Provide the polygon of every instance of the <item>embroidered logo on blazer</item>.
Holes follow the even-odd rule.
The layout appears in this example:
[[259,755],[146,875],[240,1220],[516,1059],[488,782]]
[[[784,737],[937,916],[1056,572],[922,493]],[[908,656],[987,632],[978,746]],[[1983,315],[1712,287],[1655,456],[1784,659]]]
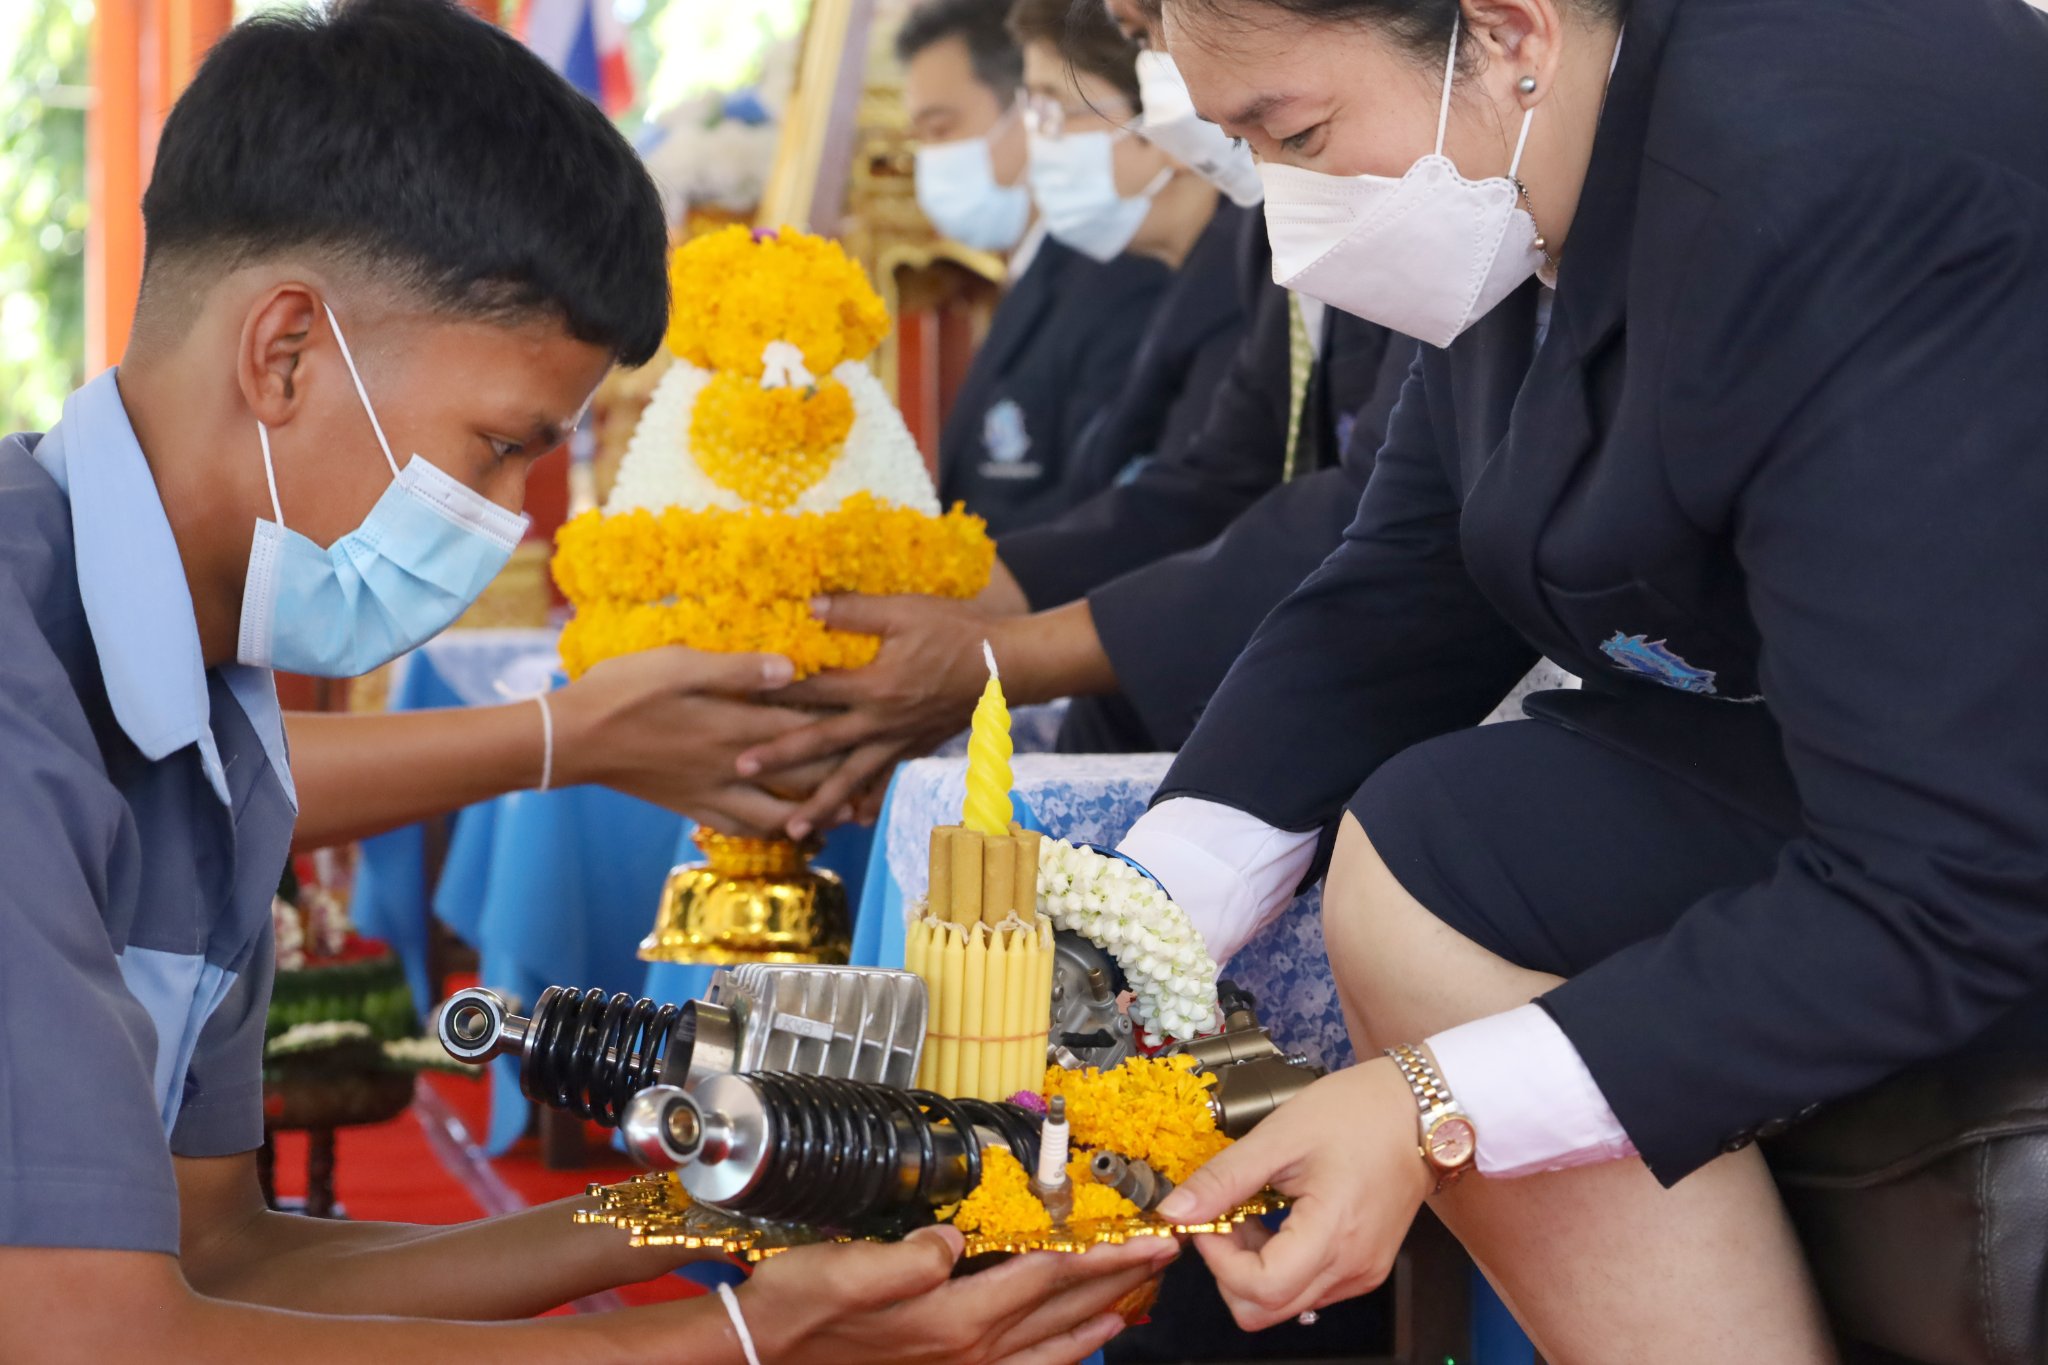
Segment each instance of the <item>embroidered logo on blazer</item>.
[[1016,465],[1022,463],[1031,448],[1032,442],[1021,407],[1014,399],[1005,398],[990,407],[985,414],[983,424],[983,441],[991,460],[1000,465]]
[[1644,634],[1625,635],[1618,631],[1601,645],[1599,650],[1623,670],[1681,691],[1709,696],[1718,695],[1715,683],[1716,671],[1692,666],[1670,649],[1664,640],[1649,641]]

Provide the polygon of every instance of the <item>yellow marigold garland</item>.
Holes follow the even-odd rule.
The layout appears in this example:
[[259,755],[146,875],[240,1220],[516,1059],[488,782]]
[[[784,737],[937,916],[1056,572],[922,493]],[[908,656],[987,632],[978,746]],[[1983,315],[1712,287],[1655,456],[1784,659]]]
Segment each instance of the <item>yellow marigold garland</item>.
[[995,1238],[1049,1230],[1053,1224],[1048,1212],[1029,1187],[1029,1173],[1007,1148],[989,1147],[982,1152],[982,1173],[980,1182],[959,1205],[951,1221],[963,1232],[982,1231]]
[[[1067,1167],[1074,1195],[1071,1223],[1135,1216],[1140,1210],[1117,1191],[1095,1182],[1088,1167],[1095,1149],[1103,1148],[1146,1161],[1177,1184],[1232,1142],[1216,1128],[1207,1093],[1214,1077],[1195,1074],[1193,1058],[1135,1056],[1108,1072],[1048,1067],[1044,1095],[1063,1095],[1074,1148]],[[965,1233],[978,1233],[999,1244],[1050,1230],[1051,1217],[1030,1188],[1028,1172],[1007,1149],[985,1148],[981,1181],[956,1209],[939,1211]]]
[[841,451],[854,419],[853,400],[843,383],[827,378],[814,389],[764,388],[755,380],[729,370],[716,373],[699,393],[692,410],[689,440],[697,464],[713,482],[755,505],[779,510],[787,507],[828,472]]
[[1113,1070],[1047,1068],[1045,1096],[1065,1095],[1073,1142],[1086,1148],[1102,1148],[1146,1160],[1171,1181],[1183,1182],[1201,1165],[1232,1141],[1218,1130],[1206,1093],[1215,1078],[1194,1073],[1194,1058],[1180,1055],[1168,1057],[1131,1057]]
[[968,599],[986,586],[995,554],[982,520],[957,509],[935,518],[856,493],[832,512],[800,515],[760,510],[585,513],[560,528],[553,568],[556,581],[577,611],[560,638],[564,669],[574,678],[606,658],[671,643],[718,652],[770,651],[791,658],[799,676],[871,662],[880,643],[874,637],[828,630],[808,611],[809,600],[819,595],[854,592],[879,595],[914,592]]
[[890,327],[886,308],[861,269],[836,242],[787,228],[758,235],[740,225],[699,237],[679,248],[672,257],[669,350],[702,368],[760,377],[763,349],[777,339],[798,347],[811,373],[822,377],[843,360],[859,360],[871,353]]

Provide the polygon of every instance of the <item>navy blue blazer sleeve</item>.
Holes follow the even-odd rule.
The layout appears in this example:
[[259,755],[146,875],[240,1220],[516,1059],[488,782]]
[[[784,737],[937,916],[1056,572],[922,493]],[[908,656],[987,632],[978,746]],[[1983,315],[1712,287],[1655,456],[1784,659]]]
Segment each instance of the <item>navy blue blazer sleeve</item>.
[[1537,652],[1491,607],[1467,574],[1459,544],[1460,507],[1431,431],[1429,396],[1418,358],[1402,390],[1356,515],[1338,547],[1260,626],[1167,775],[1158,797],[1199,796],[1244,810],[1279,828],[1307,832],[1327,825],[1377,765],[1422,739],[1479,722],[1533,663]]
[[1113,277],[1130,283],[1123,301],[1094,300],[1087,327],[1072,328],[1073,314],[1063,309],[1053,325],[1066,340],[1068,397],[1062,412],[1060,442],[1068,467],[1088,448],[1087,429],[1115,405],[1136,353],[1146,333],[1160,291],[1152,276],[1126,272]]
[[1064,604],[1117,575],[1210,540],[1278,480],[1285,443],[1287,361],[1285,292],[1273,287],[1218,382],[1213,373],[1195,393],[1214,391],[1200,430],[1174,458],[1149,460],[1126,482],[1104,489],[1051,522],[999,538],[998,553],[1035,610]]
[[1663,370],[1661,417],[1677,494],[1704,510],[1733,503],[1736,549],[1761,642],[1759,677],[1799,793],[1806,833],[1786,848],[1769,879],[1705,897],[1660,937],[1632,946],[1543,997],[1653,1171],[1668,1183],[1710,1159],[1727,1140],[1960,1046],[2048,980],[2048,874],[2048,619],[2035,590],[2048,568],[2048,193],[1990,165],[1915,166],[1934,154],[1897,146],[1812,195],[1797,221],[1730,212],[1706,229]]
[[1120,692],[1138,712],[1154,742],[1169,750],[1183,746],[1231,665],[1265,617],[1335,549],[1358,510],[1382,431],[1367,415],[1357,419],[1341,465],[1305,475],[1269,491],[1213,541],[1123,575],[1087,594],[1097,635],[1115,671]]

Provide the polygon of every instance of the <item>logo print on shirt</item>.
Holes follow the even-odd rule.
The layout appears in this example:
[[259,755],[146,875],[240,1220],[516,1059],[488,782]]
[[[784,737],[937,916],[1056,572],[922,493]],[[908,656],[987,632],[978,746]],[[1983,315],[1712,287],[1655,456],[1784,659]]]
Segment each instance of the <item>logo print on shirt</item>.
[[1684,692],[1710,696],[1718,695],[1715,683],[1716,671],[1692,666],[1670,649],[1665,640],[1648,641],[1645,634],[1625,635],[1617,630],[1613,636],[1601,644],[1600,650],[1620,669]]
[[991,459],[998,463],[1014,465],[1023,461],[1032,445],[1021,408],[1015,400],[1006,398],[991,407],[984,416],[983,439]]

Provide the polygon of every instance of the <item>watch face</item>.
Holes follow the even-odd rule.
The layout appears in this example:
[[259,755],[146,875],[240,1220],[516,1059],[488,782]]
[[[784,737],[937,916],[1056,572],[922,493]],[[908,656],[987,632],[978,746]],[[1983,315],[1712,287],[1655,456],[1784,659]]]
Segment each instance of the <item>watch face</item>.
[[1439,1120],[1429,1131],[1427,1142],[1428,1150],[1433,1163],[1443,1169],[1461,1166],[1470,1161],[1474,1153],[1476,1142],[1475,1130],[1469,1120],[1459,1116],[1451,1116]]

